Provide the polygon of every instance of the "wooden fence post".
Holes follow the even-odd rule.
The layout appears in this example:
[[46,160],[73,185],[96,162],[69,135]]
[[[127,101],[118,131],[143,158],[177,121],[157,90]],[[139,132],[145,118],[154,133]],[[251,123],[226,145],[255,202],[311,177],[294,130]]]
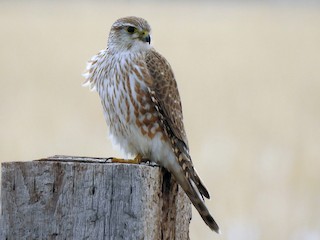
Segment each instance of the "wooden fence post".
[[106,159],[98,158],[55,156],[54,157],[28,162],[2,162],[0,239],[111,239],[189,239],[189,225],[191,217],[191,206],[187,197],[168,172],[158,166],[127,164],[106,163]]

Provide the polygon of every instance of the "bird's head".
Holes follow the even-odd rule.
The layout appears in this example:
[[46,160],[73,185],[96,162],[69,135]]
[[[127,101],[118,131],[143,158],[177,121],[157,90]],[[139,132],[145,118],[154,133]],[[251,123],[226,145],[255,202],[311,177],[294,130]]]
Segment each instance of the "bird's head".
[[112,51],[118,52],[123,51],[141,51],[145,50],[150,49],[151,38],[150,35],[151,29],[147,21],[144,19],[136,17],[126,17],[117,20],[112,26],[110,32],[108,42],[108,48]]

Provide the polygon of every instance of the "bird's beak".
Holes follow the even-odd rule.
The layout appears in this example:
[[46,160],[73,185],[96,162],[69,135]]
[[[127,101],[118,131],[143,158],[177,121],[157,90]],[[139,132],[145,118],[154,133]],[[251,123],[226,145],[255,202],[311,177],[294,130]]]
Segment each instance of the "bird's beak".
[[144,42],[148,42],[150,45],[151,41],[151,38],[149,32],[145,31],[142,31],[140,37],[141,35],[141,40]]
[[151,41],[151,38],[149,34],[145,37],[145,41],[149,43],[150,45]]

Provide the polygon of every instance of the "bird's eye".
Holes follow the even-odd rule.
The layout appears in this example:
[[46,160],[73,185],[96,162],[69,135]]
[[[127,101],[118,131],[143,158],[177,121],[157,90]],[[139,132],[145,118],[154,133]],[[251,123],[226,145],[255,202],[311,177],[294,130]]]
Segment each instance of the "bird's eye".
[[127,32],[132,33],[136,32],[135,31],[135,27],[130,26],[127,28]]

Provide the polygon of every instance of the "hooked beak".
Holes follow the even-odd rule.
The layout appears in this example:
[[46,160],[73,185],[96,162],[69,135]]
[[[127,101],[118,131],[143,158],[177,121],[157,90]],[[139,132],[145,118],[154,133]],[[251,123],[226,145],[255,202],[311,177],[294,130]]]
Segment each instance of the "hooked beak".
[[150,34],[146,31],[145,31],[141,33],[141,35],[140,39],[144,42],[148,42],[150,44],[151,43],[151,39]]
[[148,42],[150,45],[151,41],[151,38],[149,34],[145,37],[145,42]]

